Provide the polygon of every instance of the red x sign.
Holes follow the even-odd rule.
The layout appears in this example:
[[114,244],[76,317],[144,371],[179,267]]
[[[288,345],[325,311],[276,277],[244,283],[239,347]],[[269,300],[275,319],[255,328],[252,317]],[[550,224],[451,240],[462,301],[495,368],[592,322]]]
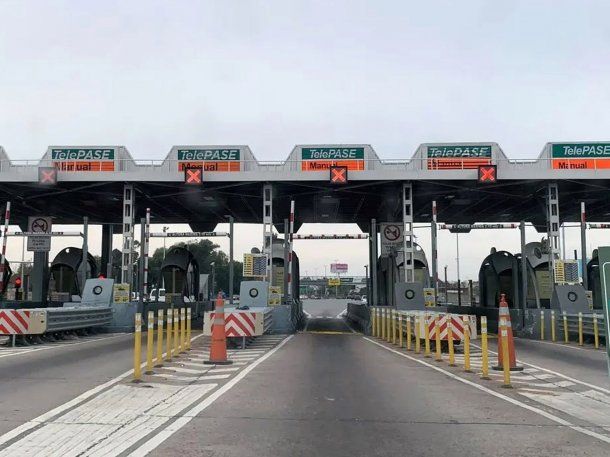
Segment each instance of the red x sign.
[[486,165],[478,167],[478,183],[495,183],[497,180],[497,169],[496,165]]
[[200,168],[185,168],[185,183],[191,185],[200,185],[202,182],[202,169]]
[[345,166],[330,166],[330,184],[347,184],[348,180],[348,168]]
[[46,185],[55,185],[57,182],[57,169],[50,167],[39,167],[38,178],[39,184]]

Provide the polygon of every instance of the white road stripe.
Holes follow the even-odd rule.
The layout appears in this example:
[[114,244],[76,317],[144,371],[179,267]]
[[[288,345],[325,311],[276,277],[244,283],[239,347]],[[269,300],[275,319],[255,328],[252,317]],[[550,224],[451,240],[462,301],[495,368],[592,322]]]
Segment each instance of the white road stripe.
[[130,456],[145,456],[171,436],[204,410],[221,396],[232,388],[252,370],[276,352],[294,337],[291,335],[286,338],[272,350],[268,352],[244,369],[228,382],[203,400],[202,402],[196,405],[183,415],[158,433],[152,438],[130,454]]
[[126,336],[124,334],[116,335],[83,341],[77,341],[59,344],[59,342],[51,342],[40,345],[34,347],[18,348],[21,350],[16,350],[16,348],[11,348],[9,353],[4,353],[4,351],[0,350],[0,358],[2,358],[24,354],[28,354],[45,350],[56,349],[62,347],[78,346],[79,345],[91,343],[96,341],[107,340]]
[[553,414],[522,402],[516,399],[512,398],[469,380],[456,375],[437,366],[420,359],[411,356],[405,353],[395,350],[367,337],[364,337],[365,340],[386,350],[430,368],[444,374],[449,377],[470,386],[517,406],[540,415],[554,422],[567,427],[573,430],[598,439],[606,443],[610,444],[610,437],[593,431],[583,427],[577,426]]

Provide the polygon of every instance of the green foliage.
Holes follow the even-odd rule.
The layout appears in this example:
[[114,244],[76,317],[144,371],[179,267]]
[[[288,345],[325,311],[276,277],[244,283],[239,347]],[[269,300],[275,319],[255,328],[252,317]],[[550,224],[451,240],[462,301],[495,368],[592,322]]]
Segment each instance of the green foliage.
[[[216,290],[228,291],[229,279],[229,258],[224,252],[219,250],[219,246],[206,239],[204,240],[186,242],[180,242],[167,247],[167,251],[174,247],[184,247],[192,253],[197,261],[199,266],[199,270],[201,274],[211,274],[211,263],[215,261],[215,274]],[[158,285],[161,281],[161,277],[160,273],[164,255],[163,248],[158,248],[149,258],[149,284]],[[242,279],[242,262],[234,261],[234,289],[233,293],[239,293],[239,286]]]

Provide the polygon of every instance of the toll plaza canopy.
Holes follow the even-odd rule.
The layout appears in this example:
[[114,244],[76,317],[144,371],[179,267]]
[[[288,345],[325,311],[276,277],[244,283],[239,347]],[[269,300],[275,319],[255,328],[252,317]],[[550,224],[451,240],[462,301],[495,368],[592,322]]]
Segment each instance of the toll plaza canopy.
[[[409,160],[381,160],[371,146],[362,144],[296,145],[285,161],[258,161],[248,146],[175,145],[164,160],[136,160],[124,146],[50,146],[39,161],[12,161],[0,146],[0,199],[12,202],[11,221],[25,228],[28,216],[48,214],[59,224],[79,224],[86,215],[91,223],[121,224],[123,220],[124,187],[132,184],[136,198],[134,220],[144,216],[147,207],[151,209],[154,223],[189,223],[193,231],[210,231],[229,214],[242,223],[263,223],[263,187],[268,184],[272,186],[273,220],[283,232],[282,220],[289,217],[290,200],[295,200],[298,209],[297,226],[305,222],[356,223],[366,232],[373,217],[380,221],[401,221],[403,216],[403,183],[410,183],[413,194],[413,218],[415,222],[430,221],[432,201],[437,201],[438,220],[459,224],[528,221],[545,231],[547,218],[546,196],[549,183],[557,183],[561,221],[580,220],[580,207],[574,202],[586,202],[588,221],[610,222],[610,142],[547,143],[536,159],[509,159],[497,143],[463,143],[421,144]],[[341,184],[330,182],[330,166],[346,166],[348,180]],[[200,169],[201,184],[186,184],[185,170]]]

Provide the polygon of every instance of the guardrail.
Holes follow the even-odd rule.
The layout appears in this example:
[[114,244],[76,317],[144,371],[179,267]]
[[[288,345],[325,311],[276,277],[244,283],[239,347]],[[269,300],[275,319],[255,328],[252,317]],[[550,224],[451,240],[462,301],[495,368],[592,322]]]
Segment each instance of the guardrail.
[[47,333],[98,327],[110,324],[112,319],[112,309],[108,307],[63,307],[61,308],[6,309],[0,309],[0,335],[41,335]]
[[370,308],[366,304],[360,303],[349,303],[348,301],[346,319],[352,323],[360,330],[368,332],[368,329],[370,317]]
[[[582,314],[582,325],[583,335],[590,336],[594,336],[594,319],[593,314]],[[567,326],[569,334],[578,334],[579,330],[579,318],[578,314],[566,314]],[[598,335],[605,338],[606,334],[606,329],[604,316],[600,314],[597,314],[598,331]],[[557,321],[559,332],[564,332],[563,314],[557,314]]]

